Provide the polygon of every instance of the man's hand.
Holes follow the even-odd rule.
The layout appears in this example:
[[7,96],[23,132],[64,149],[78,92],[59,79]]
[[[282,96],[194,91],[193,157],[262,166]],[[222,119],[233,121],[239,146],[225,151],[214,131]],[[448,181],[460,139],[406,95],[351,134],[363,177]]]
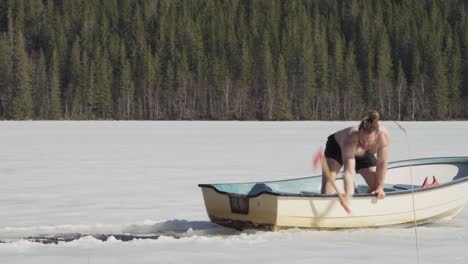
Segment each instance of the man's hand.
[[378,199],[384,199],[385,195],[385,193],[383,189],[384,188],[378,188],[372,192],[371,191],[371,195],[375,195]]

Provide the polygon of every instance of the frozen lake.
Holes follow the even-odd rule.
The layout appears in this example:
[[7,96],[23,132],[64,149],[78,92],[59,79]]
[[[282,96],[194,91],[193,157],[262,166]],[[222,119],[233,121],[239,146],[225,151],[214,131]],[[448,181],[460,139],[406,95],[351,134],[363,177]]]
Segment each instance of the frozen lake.
[[[198,183],[212,183],[276,180],[314,175],[320,173],[312,171],[311,158],[320,146],[324,146],[327,136],[337,130],[359,122],[140,122],[0,122],[0,240],[11,242],[0,244],[0,263],[7,263],[272,263],[361,263],[365,261],[384,263],[416,263],[415,228],[372,229],[337,231],[290,230],[278,232],[251,232],[243,233],[215,226],[209,222]],[[408,132],[408,139],[394,122],[380,122],[392,133],[390,160],[442,156],[468,156],[467,140],[468,122],[401,122]],[[468,263],[468,210],[466,207],[455,219],[424,226],[418,228],[420,263]],[[30,242],[20,238],[44,234],[79,233],[119,233],[155,233],[164,235],[156,240],[134,240],[130,242],[111,240],[104,242],[88,236],[72,242],[47,245]]]

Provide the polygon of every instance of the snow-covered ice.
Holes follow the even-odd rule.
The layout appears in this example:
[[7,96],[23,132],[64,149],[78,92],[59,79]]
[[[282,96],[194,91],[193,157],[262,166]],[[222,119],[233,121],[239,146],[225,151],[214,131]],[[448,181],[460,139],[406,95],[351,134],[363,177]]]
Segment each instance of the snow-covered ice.
[[[415,229],[411,228],[371,229],[335,231],[291,230],[276,232],[241,232],[216,226],[208,221],[198,183],[213,183],[275,180],[308,176],[318,174],[312,170],[311,157],[334,131],[359,122],[181,122],[177,121],[151,122],[87,122],[42,122],[0,122],[0,240],[14,242],[0,244],[0,263],[262,263],[359,263],[366,261],[385,263],[416,263]],[[440,156],[468,156],[467,140],[468,122],[401,122],[408,132],[408,139],[394,122],[382,122],[392,133],[391,160]],[[418,227],[420,263],[468,263],[468,209],[465,208],[455,219]],[[27,241],[21,238],[35,235],[64,233],[103,234],[133,233],[138,234],[156,233],[162,236],[156,240],[136,240],[124,242],[111,238],[105,242],[86,236],[72,242],[46,245]]]

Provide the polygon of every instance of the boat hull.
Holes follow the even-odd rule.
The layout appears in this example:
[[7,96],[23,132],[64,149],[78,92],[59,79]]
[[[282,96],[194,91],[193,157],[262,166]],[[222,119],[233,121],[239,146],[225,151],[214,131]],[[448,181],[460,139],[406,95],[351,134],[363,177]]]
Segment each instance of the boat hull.
[[[322,197],[305,197],[283,196],[271,194],[262,194],[256,197],[246,198],[248,202],[248,212],[241,213],[232,211],[232,206],[229,195],[220,193],[209,187],[202,187],[207,212],[211,221],[220,225],[241,230],[247,229],[276,230],[290,228],[333,229],[350,228],[369,228],[421,224],[438,220],[443,218],[448,219],[454,217],[462,210],[467,198],[468,182],[464,182],[454,186],[450,186],[412,193],[408,192],[400,194],[388,195],[384,200],[379,200],[372,196],[354,197],[348,202],[353,211],[348,215],[339,204],[337,197],[330,196]],[[413,196],[415,205],[413,211]]]
[[[366,192],[357,192],[348,202],[352,212],[348,215],[340,205],[337,195],[320,195],[321,176],[259,183],[253,183],[200,185],[203,195],[207,212],[212,222],[225,226],[241,230],[250,229],[275,230],[289,228],[335,229],[346,228],[364,228],[398,226],[421,224],[455,216],[462,210],[468,198],[468,157],[453,157],[449,158],[433,158],[403,161],[391,163],[387,173],[386,183],[390,183],[385,199],[379,200]],[[439,183],[427,187],[413,184],[424,182],[436,175]],[[343,190],[343,180],[338,178],[337,184]]]

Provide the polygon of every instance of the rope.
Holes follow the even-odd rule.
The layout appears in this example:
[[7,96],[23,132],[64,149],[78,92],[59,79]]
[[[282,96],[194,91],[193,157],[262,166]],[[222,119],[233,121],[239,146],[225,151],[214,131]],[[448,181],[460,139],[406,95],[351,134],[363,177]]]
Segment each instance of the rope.
[[408,156],[410,171],[410,180],[412,199],[413,218],[414,224],[415,239],[416,255],[416,263],[418,264],[420,263],[419,259],[419,248],[418,233],[416,217],[415,208],[414,192],[413,183],[412,165],[411,156],[411,151],[409,138],[405,128],[398,123],[398,122],[394,120],[399,129],[403,131],[406,137],[408,149]]

